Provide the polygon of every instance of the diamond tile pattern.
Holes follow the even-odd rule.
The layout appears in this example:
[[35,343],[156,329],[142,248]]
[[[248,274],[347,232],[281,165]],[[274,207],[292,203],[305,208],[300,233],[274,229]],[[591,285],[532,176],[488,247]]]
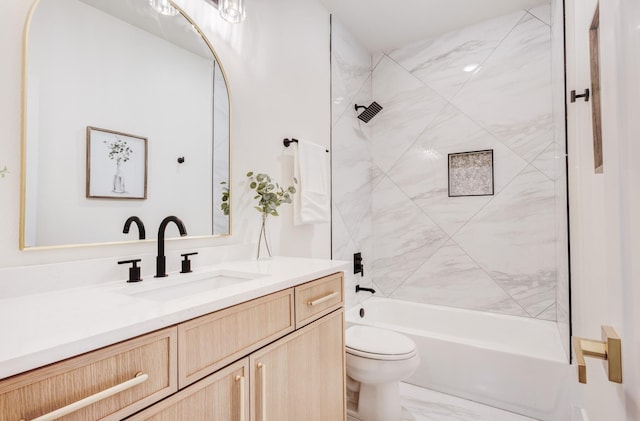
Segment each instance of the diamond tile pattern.
[[[370,58],[376,61],[372,67],[345,30],[334,31],[333,45],[334,101],[348,99],[348,107],[341,102],[334,117],[333,136],[334,258],[351,260],[353,250],[362,251],[366,266],[364,283],[374,283],[381,293],[392,298],[552,320],[562,313],[556,306],[556,264],[558,231],[556,182],[562,179],[552,122],[551,32],[548,7],[514,13]],[[488,149],[493,149],[495,196],[447,197],[447,154]],[[361,123],[349,109],[355,100],[368,104],[374,99],[385,108],[368,124]]]

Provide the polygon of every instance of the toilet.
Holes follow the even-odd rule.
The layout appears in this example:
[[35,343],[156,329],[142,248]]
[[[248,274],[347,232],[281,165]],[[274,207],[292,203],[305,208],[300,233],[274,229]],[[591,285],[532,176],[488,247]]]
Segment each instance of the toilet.
[[368,326],[356,325],[348,328],[345,334],[348,408],[349,420],[370,421],[399,421],[401,417],[401,409],[399,391],[399,382],[409,377],[417,368],[420,362],[415,343],[409,338],[397,332]]

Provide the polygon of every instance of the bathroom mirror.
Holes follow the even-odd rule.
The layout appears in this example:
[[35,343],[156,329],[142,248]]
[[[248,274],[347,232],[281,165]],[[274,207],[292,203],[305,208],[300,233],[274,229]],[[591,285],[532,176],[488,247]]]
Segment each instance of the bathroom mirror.
[[[229,177],[230,107],[225,75],[210,44],[190,18],[176,7],[154,9],[148,0],[38,0],[26,26],[23,113],[23,174],[20,248],[50,247],[137,241],[138,233],[123,234],[123,225],[128,217],[136,215],[144,222],[148,239],[155,239],[160,220],[169,215],[177,215],[184,223],[190,237],[230,234],[229,214],[220,209]],[[89,193],[89,187],[101,193],[97,196]],[[177,232],[167,232],[167,236],[178,236]]]

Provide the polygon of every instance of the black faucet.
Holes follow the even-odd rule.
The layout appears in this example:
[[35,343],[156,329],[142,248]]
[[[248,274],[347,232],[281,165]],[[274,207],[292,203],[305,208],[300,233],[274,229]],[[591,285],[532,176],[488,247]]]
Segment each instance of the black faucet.
[[359,283],[355,288],[356,293],[358,293],[360,291],[365,291],[369,292],[373,294],[375,294],[376,291],[372,288],[360,287]]
[[157,240],[158,246],[158,253],[156,259],[156,278],[163,277],[167,277],[166,268],[166,259],[164,249],[164,239],[166,226],[171,222],[174,222],[177,226],[179,230],[181,236],[186,236],[187,234],[186,228],[181,220],[175,216],[167,216],[161,223],[159,227]]
[[123,230],[124,235],[129,233],[132,222],[134,222],[137,226],[139,234],[139,239],[142,240],[146,238],[146,234],[144,225],[142,221],[139,217],[135,216],[130,216],[126,221]]

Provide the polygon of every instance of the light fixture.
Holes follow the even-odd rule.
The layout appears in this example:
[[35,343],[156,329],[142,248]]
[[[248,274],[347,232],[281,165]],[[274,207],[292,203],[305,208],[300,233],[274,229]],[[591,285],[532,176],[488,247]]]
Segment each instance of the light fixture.
[[221,17],[225,20],[232,23],[238,23],[243,22],[246,16],[245,9],[244,0],[218,0],[218,6]]
[[175,16],[180,12],[172,6],[169,0],[149,0],[150,6],[157,12],[163,15],[168,16]]

